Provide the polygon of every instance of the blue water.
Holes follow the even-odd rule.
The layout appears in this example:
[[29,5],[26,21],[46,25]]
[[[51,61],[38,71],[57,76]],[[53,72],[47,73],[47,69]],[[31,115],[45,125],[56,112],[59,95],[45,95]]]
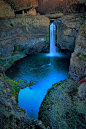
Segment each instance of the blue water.
[[37,85],[31,86],[31,89],[29,88],[28,87],[20,90],[19,95],[18,102],[20,107],[26,110],[27,115],[31,118],[37,119],[38,118],[38,114],[39,108],[43,99],[47,92],[47,91],[52,85],[53,84],[59,81],[64,80],[67,78],[69,67],[69,57],[65,55],[60,57],[51,57],[45,54],[39,54],[35,55],[30,55],[16,62],[10,69],[6,71],[6,75],[12,79],[17,81],[18,79],[22,79],[28,82],[31,80],[37,83],[35,84]]

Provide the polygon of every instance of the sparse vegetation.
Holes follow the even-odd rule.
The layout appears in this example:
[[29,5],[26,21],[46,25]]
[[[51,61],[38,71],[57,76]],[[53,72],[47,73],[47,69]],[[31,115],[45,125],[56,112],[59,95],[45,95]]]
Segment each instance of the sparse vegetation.
[[[9,83],[7,84],[11,86],[10,91],[10,93],[14,96],[17,103],[18,103],[18,96],[19,90],[25,88],[25,87],[29,87],[33,85],[34,85],[36,84],[32,81],[29,82],[31,83],[24,83],[24,80],[20,79],[17,81],[15,81],[11,79],[5,75],[4,75],[7,83]],[[22,82],[24,86],[22,88],[21,86]]]
[[4,56],[0,56],[0,59],[4,58],[2,57]]
[[78,21],[78,22],[81,26],[83,23],[83,21]]
[[80,53],[77,53],[76,56],[79,57],[80,55]]
[[86,59],[86,55],[82,55],[81,53],[77,53],[76,56],[80,59]]

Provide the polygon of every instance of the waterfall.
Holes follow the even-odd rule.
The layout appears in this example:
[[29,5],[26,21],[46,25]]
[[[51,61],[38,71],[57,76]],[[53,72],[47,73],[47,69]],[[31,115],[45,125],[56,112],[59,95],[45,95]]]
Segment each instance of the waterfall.
[[54,57],[55,56],[59,56],[59,53],[56,52],[55,41],[56,43],[56,25],[54,23],[54,22],[50,24],[50,53],[46,55],[49,56]]
[[56,54],[56,49],[55,45],[56,37],[56,27],[53,22],[50,26],[50,55],[52,55],[52,56]]
[[[45,56],[51,56],[51,57],[57,56],[57,57],[63,57],[64,55],[64,54],[58,51],[58,48],[56,50],[55,43],[56,43],[56,31],[57,31],[57,42],[59,37],[58,32],[60,31],[62,32],[63,31],[61,28],[62,25],[64,25],[61,21],[57,21],[55,20],[53,23],[50,24],[50,53]],[[56,26],[57,26],[57,29],[56,29]],[[57,51],[56,51],[57,50]]]

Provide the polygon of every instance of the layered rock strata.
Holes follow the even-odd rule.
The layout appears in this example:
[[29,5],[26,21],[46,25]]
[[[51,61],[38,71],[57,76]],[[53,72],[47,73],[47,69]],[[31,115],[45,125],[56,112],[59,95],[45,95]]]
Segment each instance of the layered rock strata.
[[38,53],[43,51],[47,52],[46,51],[48,47],[47,43],[46,42],[46,36],[48,35],[49,29],[49,19],[45,17],[40,17],[42,16],[37,17],[33,16],[35,17],[18,18],[5,20],[1,20],[0,23],[1,26],[0,31],[0,56],[11,56],[15,50],[20,51],[24,50],[25,49],[27,54],[36,53]]
[[86,25],[84,25],[83,29],[82,27],[77,38],[74,51],[72,54],[70,61],[69,78],[70,78],[74,80],[79,80],[83,78],[84,77],[86,77]]
[[79,15],[77,14],[73,14],[60,17],[62,18],[57,18],[57,21],[61,21],[62,22],[61,26],[60,24],[57,24],[57,45],[62,49],[67,49],[73,52],[75,47],[77,37],[79,33],[80,29],[82,26],[83,25],[85,24],[86,16],[85,18],[85,13],[80,14]]

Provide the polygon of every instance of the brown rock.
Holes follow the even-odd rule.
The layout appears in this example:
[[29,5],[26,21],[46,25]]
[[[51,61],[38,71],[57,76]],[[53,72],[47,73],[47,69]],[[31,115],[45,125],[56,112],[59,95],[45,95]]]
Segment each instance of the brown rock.
[[37,14],[35,9],[34,8],[30,9],[27,13],[29,15],[36,15]]

